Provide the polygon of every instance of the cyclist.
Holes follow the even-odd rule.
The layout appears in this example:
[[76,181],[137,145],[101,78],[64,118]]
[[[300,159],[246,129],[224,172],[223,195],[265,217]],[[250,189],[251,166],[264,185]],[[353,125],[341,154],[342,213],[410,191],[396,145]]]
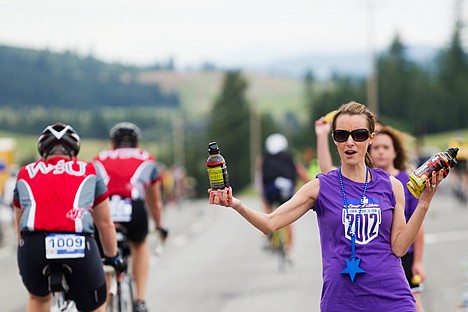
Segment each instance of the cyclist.
[[[274,209],[274,205],[279,206],[291,198],[295,190],[296,184],[296,179],[300,177],[305,181],[309,180],[305,169],[296,163],[292,155],[288,150],[288,140],[283,134],[276,133],[267,137],[265,144],[266,151],[263,156],[259,165],[262,184],[262,200],[265,213],[271,213]],[[288,242],[286,246],[287,253],[291,249],[293,241],[293,233],[292,224],[287,227],[288,237]]]
[[134,304],[134,312],[140,312],[147,311],[145,296],[149,267],[149,261],[150,255],[147,241],[148,227],[148,215],[146,210],[147,206],[154,221],[157,230],[163,238],[167,237],[167,231],[162,225],[162,206],[160,173],[157,168],[155,158],[138,146],[141,138],[141,131],[135,124],[128,122],[120,122],[110,129],[110,137],[112,149],[102,151],[95,159],[96,166],[103,176],[108,188],[111,200],[111,212],[113,221],[121,224],[127,231],[127,236],[130,242],[132,262],[132,272],[135,278],[136,290],[136,300]]
[[[48,278],[42,273],[47,264],[64,264],[71,268],[71,274],[66,278],[70,288],[67,294],[73,300],[80,311],[103,311],[106,297],[106,287],[103,268],[97,245],[94,236],[94,223],[101,233],[101,242],[104,249],[105,263],[112,265],[118,270],[123,270],[124,264],[117,255],[115,228],[111,220],[107,190],[104,182],[97,174],[93,164],[78,160],[77,156],[80,149],[80,138],[71,126],[60,123],[56,123],[45,128],[39,137],[37,145],[41,160],[26,165],[19,170],[13,199],[18,240],[17,260],[22,281],[29,293],[27,312],[49,311],[52,297],[48,287]],[[66,248],[60,248],[60,242],[67,241]]]

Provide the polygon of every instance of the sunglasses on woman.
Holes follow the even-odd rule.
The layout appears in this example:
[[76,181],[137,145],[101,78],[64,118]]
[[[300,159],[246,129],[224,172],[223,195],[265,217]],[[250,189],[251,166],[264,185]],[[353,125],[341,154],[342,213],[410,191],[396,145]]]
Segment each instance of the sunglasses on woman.
[[337,142],[341,143],[347,141],[350,135],[355,142],[361,142],[366,141],[369,137],[370,134],[368,129],[357,129],[350,132],[345,130],[334,130],[333,133],[333,139]]

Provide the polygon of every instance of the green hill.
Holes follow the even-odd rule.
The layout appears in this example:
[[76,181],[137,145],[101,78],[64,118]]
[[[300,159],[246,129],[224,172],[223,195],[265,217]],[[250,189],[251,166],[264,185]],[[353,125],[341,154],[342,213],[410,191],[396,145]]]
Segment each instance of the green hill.
[[[154,71],[149,72],[144,72],[139,75],[139,81],[146,83],[155,83],[159,85],[164,92],[178,94],[183,108],[188,114],[195,116],[208,113],[220,90],[223,82],[224,73],[220,71],[194,72]],[[301,80],[270,75],[246,72],[244,76],[248,83],[248,91],[247,96],[253,106],[261,112],[268,112],[275,116],[283,116],[286,112],[291,112],[298,116],[299,120],[303,119],[305,109],[304,104],[304,96],[303,83]]]

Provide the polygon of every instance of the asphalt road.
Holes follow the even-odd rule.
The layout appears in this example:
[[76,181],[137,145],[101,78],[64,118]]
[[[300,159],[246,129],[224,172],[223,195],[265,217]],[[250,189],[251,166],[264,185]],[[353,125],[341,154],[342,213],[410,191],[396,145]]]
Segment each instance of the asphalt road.
[[[183,201],[180,205],[166,205],[165,222],[172,232],[160,256],[153,255],[150,280],[146,298],[152,312],[277,312],[289,311],[300,312],[319,311],[321,287],[321,258],[317,226],[315,214],[311,211],[295,223],[295,247],[293,253],[293,264],[283,272],[279,271],[277,259],[263,249],[265,238],[260,232],[249,225],[234,211],[226,208],[208,205],[207,200]],[[426,240],[424,261],[428,275],[422,297],[426,312],[459,311],[463,293],[463,285],[468,282],[468,206],[462,206],[455,201],[448,190],[440,189],[425,220]],[[0,300],[3,311],[24,311],[27,296],[18,274],[15,255],[14,240],[12,233],[7,233],[5,246],[0,249],[0,263],[1,267]],[[259,207],[260,201],[255,198],[244,198],[249,205]],[[154,245],[155,236],[151,236],[151,245]]]

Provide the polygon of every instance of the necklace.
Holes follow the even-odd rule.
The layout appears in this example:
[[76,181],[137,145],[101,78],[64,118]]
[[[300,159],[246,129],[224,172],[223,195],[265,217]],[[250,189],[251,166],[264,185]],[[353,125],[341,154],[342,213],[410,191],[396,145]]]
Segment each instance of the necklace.
[[[350,229],[351,237],[351,256],[349,260],[345,258],[346,264],[346,268],[339,273],[342,274],[348,274],[354,284],[356,275],[357,274],[367,273],[359,267],[361,259],[356,257],[355,250],[356,228],[360,220],[360,214],[356,214],[357,218],[351,229],[351,222],[348,213],[348,204],[344,188],[342,175],[340,166],[338,170],[339,176],[339,180],[342,193],[343,197],[343,204],[346,211],[348,229]],[[363,194],[361,198],[360,207],[363,208],[368,185],[369,168],[366,165],[366,178],[364,186]]]

